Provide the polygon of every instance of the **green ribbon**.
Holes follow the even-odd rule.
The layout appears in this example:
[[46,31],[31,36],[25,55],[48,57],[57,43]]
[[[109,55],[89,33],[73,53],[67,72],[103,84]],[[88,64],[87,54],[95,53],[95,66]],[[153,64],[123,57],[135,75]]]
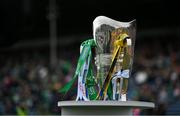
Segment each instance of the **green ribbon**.
[[97,96],[98,93],[96,87],[95,89],[96,85],[95,78],[94,79],[92,67],[92,63],[90,63],[88,72],[86,80],[86,86],[88,95],[90,100],[95,100]]
[[[90,39],[85,41],[81,44],[82,47],[80,56],[78,62],[75,73],[71,81],[67,83],[64,87],[59,90],[60,93],[65,93],[66,96],[67,93],[71,88],[78,76],[82,70],[82,68],[84,64],[87,61],[88,57],[89,54],[91,59],[92,57],[92,55],[91,48],[95,46],[95,44],[94,39]],[[92,67],[92,63],[91,62],[89,67],[87,76],[86,81],[87,90],[89,97],[90,100],[95,99],[97,95],[96,89],[94,88],[95,84],[95,81],[93,77]]]

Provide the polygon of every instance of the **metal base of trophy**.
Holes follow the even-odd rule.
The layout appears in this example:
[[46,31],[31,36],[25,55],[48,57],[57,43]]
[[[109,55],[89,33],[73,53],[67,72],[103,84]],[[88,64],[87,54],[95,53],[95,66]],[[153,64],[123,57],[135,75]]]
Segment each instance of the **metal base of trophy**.
[[154,103],[150,102],[131,101],[59,101],[58,104],[59,107],[61,107],[61,114],[62,116],[77,115],[133,115],[133,111],[132,113],[133,108],[140,108],[142,109],[153,108],[155,107]]

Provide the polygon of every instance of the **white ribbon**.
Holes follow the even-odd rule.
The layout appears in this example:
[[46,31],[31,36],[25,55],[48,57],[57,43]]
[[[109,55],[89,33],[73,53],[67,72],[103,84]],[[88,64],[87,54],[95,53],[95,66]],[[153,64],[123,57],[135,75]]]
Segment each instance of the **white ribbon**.
[[90,54],[88,57],[88,60],[86,60],[86,63],[84,63],[82,70],[78,76],[78,87],[76,101],[89,101],[89,99],[87,97],[85,83],[88,71],[89,67],[90,59]]
[[121,71],[121,70],[116,73],[113,77],[113,78],[117,77],[115,78],[119,77],[124,78],[129,78],[129,71],[130,73],[129,69],[128,69]]
[[[129,78],[129,72],[130,72],[128,68],[127,70],[125,70],[121,71],[121,70],[116,73],[113,77],[112,81],[113,87],[113,100],[116,100],[116,95],[117,89],[120,89],[119,90],[119,95],[118,100],[122,99],[120,100],[122,101],[126,101],[126,99],[124,97],[120,96],[121,90],[122,90],[123,82],[123,78]],[[120,79],[120,86],[121,87],[117,88],[117,79]]]

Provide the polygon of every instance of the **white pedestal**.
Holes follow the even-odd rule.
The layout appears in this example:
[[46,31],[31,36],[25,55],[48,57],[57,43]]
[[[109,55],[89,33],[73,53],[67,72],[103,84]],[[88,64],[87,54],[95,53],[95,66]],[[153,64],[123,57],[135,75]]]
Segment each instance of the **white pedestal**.
[[150,102],[132,101],[59,101],[58,104],[59,107],[61,107],[61,114],[62,116],[75,115],[132,115],[133,111],[132,113],[133,108],[139,108],[144,109],[149,108],[153,108],[155,107],[154,103]]

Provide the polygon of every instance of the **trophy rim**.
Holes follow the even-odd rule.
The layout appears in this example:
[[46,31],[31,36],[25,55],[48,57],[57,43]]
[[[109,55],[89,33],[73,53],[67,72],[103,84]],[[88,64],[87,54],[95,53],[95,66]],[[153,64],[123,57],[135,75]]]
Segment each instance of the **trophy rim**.
[[155,103],[151,102],[137,101],[108,101],[96,100],[94,101],[60,101],[58,102],[58,106],[62,107],[73,106],[75,107],[84,106],[82,107],[87,106],[101,106],[99,107],[104,106],[121,106],[125,107],[123,106],[130,107],[138,107],[149,108],[153,108],[155,107]]

